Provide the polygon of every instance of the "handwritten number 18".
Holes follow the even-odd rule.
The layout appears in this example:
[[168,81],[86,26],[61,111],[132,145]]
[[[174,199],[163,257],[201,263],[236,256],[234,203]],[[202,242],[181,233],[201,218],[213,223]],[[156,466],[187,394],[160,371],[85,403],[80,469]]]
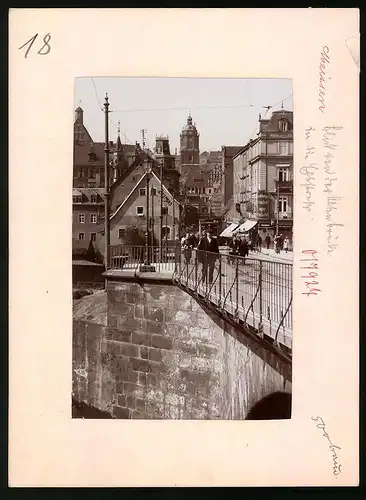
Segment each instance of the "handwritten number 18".
[[[51,48],[50,44],[49,43],[51,39],[51,36],[48,32],[43,38],[43,46],[38,50],[38,54],[41,55],[46,55],[50,52]],[[20,47],[19,46],[19,50],[24,48],[25,47],[29,44],[29,45],[25,53],[25,58],[27,58],[28,54],[32,47],[38,36],[38,33],[33,36],[33,37]]]

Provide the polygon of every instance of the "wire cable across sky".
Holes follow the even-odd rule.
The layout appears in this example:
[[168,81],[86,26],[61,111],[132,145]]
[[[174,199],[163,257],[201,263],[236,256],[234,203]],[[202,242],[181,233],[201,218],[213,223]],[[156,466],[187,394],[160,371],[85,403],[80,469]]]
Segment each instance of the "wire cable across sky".
[[[272,110],[282,103],[282,104],[293,96],[292,93],[272,105],[262,105],[246,103],[209,105],[201,105],[193,106],[195,105],[181,107],[141,108],[110,109],[109,113],[141,113],[158,112],[181,111],[190,111],[200,109],[227,109],[244,108],[265,109],[264,118],[268,115],[269,111]],[[99,109],[104,113],[104,111],[95,82],[94,78],[91,77],[92,82]],[[135,144],[135,142],[130,140],[125,133],[121,132],[120,133],[127,142],[131,144]],[[109,121],[116,131],[120,129],[113,120],[108,116]],[[255,134],[258,128],[258,124],[257,123],[254,129],[248,140],[251,140]]]

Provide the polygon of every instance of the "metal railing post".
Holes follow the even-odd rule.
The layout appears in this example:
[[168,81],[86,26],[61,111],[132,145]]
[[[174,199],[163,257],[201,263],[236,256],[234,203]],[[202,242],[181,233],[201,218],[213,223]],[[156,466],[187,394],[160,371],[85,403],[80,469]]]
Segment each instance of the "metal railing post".
[[222,254],[219,254],[219,271],[218,269],[219,275],[219,285],[218,304],[220,307],[221,303],[221,299],[222,277]]
[[239,290],[239,259],[240,258],[236,257],[236,295],[236,308],[235,313],[237,316],[238,312],[238,308]]
[[197,283],[198,271],[197,267],[198,269],[198,257],[200,250],[196,250],[195,263],[195,284],[194,282],[195,290],[197,287]]
[[259,259],[259,302],[260,316],[260,320],[258,329],[260,334],[263,335],[263,312],[262,308],[263,304],[262,297],[262,271],[263,261]]

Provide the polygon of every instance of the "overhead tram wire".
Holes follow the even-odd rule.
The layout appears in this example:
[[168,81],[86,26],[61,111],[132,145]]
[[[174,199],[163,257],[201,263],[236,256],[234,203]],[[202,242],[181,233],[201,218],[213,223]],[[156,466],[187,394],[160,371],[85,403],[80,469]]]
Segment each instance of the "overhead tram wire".
[[[266,106],[262,106],[266,108],[266,111],[264,115],[263,116],[264,119],[267,114],[268,114],[269,110],[275,108],[278,104],[282,103],[294,95],[292,94],[291,94],[286,97],[287,98],[282,99],[276,103],[272,105]],[[249,138],[249,141],[252,140],[253,136],[255,133],[257,129],[257,124]]]
[[233,105],[223,105],[201,106],[197,106],[193,108],[191,106],[187,107],[167,108],[160,108],[138,109],[124,109],[116,110],[113,112],[120,113],[138,112],[161,111],[181,111],[195,109],[210,109],[227,108],[250,107],[254,107],[254,104],[235,104]]
[[100,101],[98,93],[96,87],[95,82],[93,77],[91,77],[95,92],[98,102],[99,106],[101,111],[104,112],[104,110],[101,104],[101,101]]
[[[104,110],[101,104],[100,98],[99,97],[98,92],[96,88],[95,82],[93,77],[91,77],[93,84],[93,85],[97,99],[99,106],[102,112],[104,113]],[[118,129],[118,127],[113,121],[108,114],[108,119],[113,126],[114,126],[117,131]],[[127,138],[127,136],[122,132],[121,131],[122,136],[126,139],[125,140],[131,144],[133,144],[133,142]]]

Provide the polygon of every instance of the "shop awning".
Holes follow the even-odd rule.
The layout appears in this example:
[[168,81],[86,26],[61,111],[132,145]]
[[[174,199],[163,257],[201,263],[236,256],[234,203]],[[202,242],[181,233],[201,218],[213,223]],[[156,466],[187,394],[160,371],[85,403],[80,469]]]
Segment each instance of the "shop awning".
[[220,237],[224,237],[229,238],[231,237],[234,231],[238,226],[238,224],[236,223],[231,223],[220,235]]
[[250,231],[257,223],[257,221],[249,220],[247,220],[242,224],[235,230],[235,234],[237,232],[242,233]]

